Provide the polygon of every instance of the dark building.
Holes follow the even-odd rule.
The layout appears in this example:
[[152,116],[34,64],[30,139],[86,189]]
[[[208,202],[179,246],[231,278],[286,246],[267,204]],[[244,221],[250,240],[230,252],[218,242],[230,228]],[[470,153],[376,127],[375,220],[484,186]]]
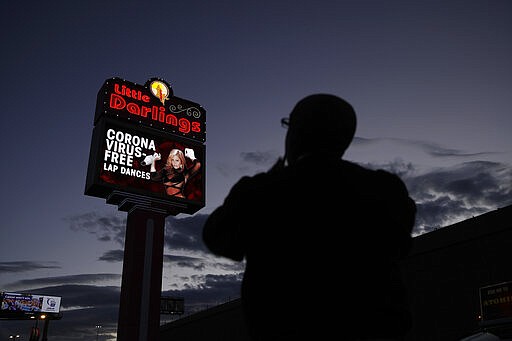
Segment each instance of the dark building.
[[414,238],[413,251],[404,263],[404,273],[409,290],[413,313],[414,325],[410,338],[411,341],[458,340],[480,329],[480,288],[504,282],[512,281],[512,205],[418,236]]
[[[512,292],[494,306],[502,309],[505,315],[491,321],[481,319],[480,289],[486,287],[512,281],[512,205],[415,237],[413,241],[413,248],[411,254],[403,263],[404,276],[409,292],[414,321],[414,325],[407,341],[454,341],[463,339],[484,329],[503,338],[509,333],[512,320]],[[242,319],[240,301],[235,300],[161,326],[160,331],[161,341],[190,341],[203,340],[242,341],[247,340]]]

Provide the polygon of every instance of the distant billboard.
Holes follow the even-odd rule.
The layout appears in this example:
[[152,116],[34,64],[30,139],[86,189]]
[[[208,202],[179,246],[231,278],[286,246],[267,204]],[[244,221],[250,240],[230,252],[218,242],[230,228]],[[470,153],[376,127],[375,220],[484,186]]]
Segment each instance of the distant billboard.
[[172,205],[180,205],[180,211],[187,213],[194,213],[205,205],[205,145],[200,143],[171,134],[109,118],[103,118],[94,128],[91,147],[85,194],[103,198],[107,198],[114,190],[121,191],[165,201]]
[[160,313],[163,314],[180,314],[180,315],[184,313],[184,298],[173,297],[167,296],[162,296],[160,302]]
[[0,293],[1,303],[0,314],[2,317],[19,316],[27,314],[44,313],[60,313],[61,297],[57,296],[51,296],[23,293],[5,292]]

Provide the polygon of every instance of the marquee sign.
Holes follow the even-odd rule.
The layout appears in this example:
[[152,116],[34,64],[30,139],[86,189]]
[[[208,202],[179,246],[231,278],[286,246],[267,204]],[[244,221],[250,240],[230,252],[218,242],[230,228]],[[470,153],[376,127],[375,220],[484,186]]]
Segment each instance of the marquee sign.
[[115,77],[106,80],[98,93],[95,117],[95,125],[101,117],[107,116],[119,118],[162,130],[181,136],[204,142],[206,137],[206,111],[197,103],[174,96],[171,86],[164,80],[157,78],[151,78],[143,86]]
[[166,82],[158,78],[151,78],[143,86],[115,77],[106,80],[98,93],[85,190],[85,194],[107,199],[107,203],[119,204],[129,197],[131,201],[148,200],[152,207],[164,208],[169,214],[186,213],[193,213],[205,206],[205,110],[197,103],[174,96],[171,86]]
[[125,191],[166,201],[170,203],[184,203],[184,212],[192,213],[205,206],[205,148],[202,144],[141,126],[134,126],[126,122],[115,120],[111,118],[104,118],[94,127],[85,194],[105,198],[114,190]]

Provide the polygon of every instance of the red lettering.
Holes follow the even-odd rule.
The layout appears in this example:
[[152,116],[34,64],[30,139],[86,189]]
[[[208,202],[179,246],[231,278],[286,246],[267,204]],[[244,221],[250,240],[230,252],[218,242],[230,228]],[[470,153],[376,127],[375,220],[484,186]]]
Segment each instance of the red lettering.
[[114,109],[122,110],[126,105],[126,101],[120,96],[115,94],[111,94],[110,103],[110,107]]
[[126,109],[129,113],[137,115],[140,115],[140,109],[138,105],[134,103],[129,103],[126,105]]
[[116,83],[114,86],[114,89],[115,93],[119,94],[121,95],[122,93],[119,89],[119,84]]
[[[110,107],[117,110],[121,110],[126,109],[130,114],[139,115],[143,117],[147,117],[148,113],[152,111],[152,108],[145,106],[140,106],[133,102],[126,103],[126,100],[122,97],[116,94],[112,93],[110,100]],[[154,110],[157,110],[157,106],[153,106]]]
[[[167,125],[177,127],[179,132],[186,134],[192,132],[197,133],[201,133],[202,129],[201,122],[193,121],[183,117],[179,118],[173,114],[167,114],[166,108],[163,106],[152,105],[151,107],[138,104],[137,101],[147,103],[151,103],[151,97],[140,90],[131,89],[121,83],[114,83],[114,91],[110,95],[109,105],[111,109],[120,110],[126,110],[127,113],[145,118],[151,117],[151,120],[161,122]],[[129,102],[125,99],[128,98],[134,100],[133,102]]]
[[180,118],[179,121],[179,131],[185,133],[189,133],[190,131],[190,122],[188,119],[184,118]]
[[200,123],[201,122],[192,122],[191,126],[192,124],[191,130],[194,132],[201,132]]
[[142,111],[141,109],[140,116],[143,117],[147,117],[149,112],[151,112],[151,108],[144,106],[142,106]]
[[137,98],[138,96],[138,91],[131,89],[131,93],[130,96],[134,99],[139,99]]
[[167,115],[166,116],[166,121],[165,119],[166,124],[171,124],[169,125],[177,126],[178,124],[177,117],[175,115],[169,114]]
[[125,85],[121,85],[121,87],[120,88],[118,83],[114,84],[114,92],[119,95],[124,95],[122,96],[130,97],[139,101],[142,101],[149,104],[150,98],[148,95],[143,95],[142,91],[138,90],[131,89]]
[[128,88],[126,85],[121,85],[115,82],[114,87],[114,91],[116,94],[132,98],[136,100],[142,101],[146,103],[150,103],[150,96],[145,94],[140,90],[136,90]]

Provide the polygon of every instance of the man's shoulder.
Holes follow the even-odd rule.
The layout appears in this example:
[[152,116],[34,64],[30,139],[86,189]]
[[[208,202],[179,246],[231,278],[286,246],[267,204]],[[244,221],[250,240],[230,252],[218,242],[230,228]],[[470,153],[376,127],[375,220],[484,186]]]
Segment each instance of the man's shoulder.
[[364,179],[370,180],[374,178],[385,178],[392,174],[392,173],[379,169],[375,169],[350,161],[344,160],[340,160],[340,167],[343,172],[348,176],[366,178]]
[[401,177],[395,173],[382,169],[378,169],[374,171],[378,180],[388,184],[391,186],[396,186],[405,188],[405,184]]
[[232,190],[237,191],[251,191],[271,183],[275,177],[275,175],[270,174],[266,172],[263,172],[252,175],[246,175],[241,177],[233,186]]
[[376,169],[360,165],[356,163],[348,161],[343,161],[343,167],[348,175],[348,176],[354,178],[354,180],[358,179],[370,186],[374,187],[381,188],[387,191],[396,191],[407,192],[405,184],[401,177],[395,173],[380,168]]
[[397,180],[401,181],[400,177],[396,173],[380,168],[373,168],[366,166],[350,161],[345,160],[341,160],[343,167],[347,169],[365,174],[369,176],[373,176],[381,178],[385,180],[393,181],[397,181]]

